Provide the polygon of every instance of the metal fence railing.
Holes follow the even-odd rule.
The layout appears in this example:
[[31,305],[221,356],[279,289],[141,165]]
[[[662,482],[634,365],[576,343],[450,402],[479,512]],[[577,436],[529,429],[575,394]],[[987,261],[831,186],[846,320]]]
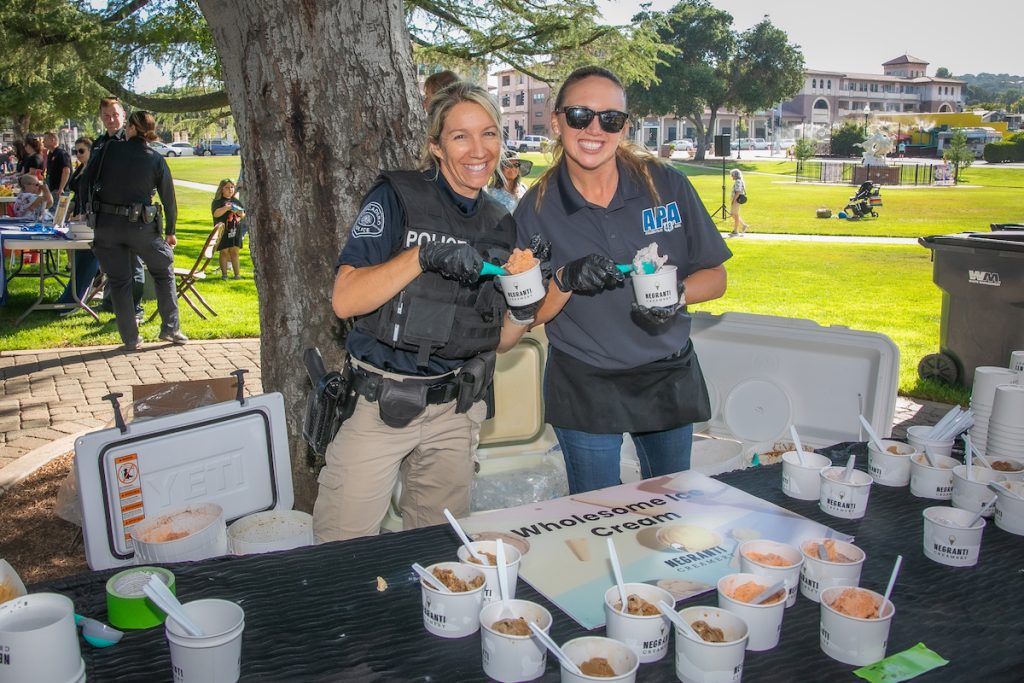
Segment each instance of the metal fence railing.
[[[856,184],[861,174],[856,170],[864,168],[861,163],[852,161],[824,160],[808,160],[797,163],[796,182],[807,182],[845,184]],[[937,183],[936,170],[943,167],[932,164],[908,163],[900,163],[886,167],[884,184],[909,185],[931,185]]]

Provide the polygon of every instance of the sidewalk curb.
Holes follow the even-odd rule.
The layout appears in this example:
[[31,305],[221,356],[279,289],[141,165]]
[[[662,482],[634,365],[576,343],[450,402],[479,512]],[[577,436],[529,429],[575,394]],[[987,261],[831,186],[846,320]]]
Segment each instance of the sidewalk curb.
[[52,460],[74,448],[75,440],[81,436],[96,430],[88,429],[55,440],[48,444],[35,449],[21,456],[13,462],[0,470],[0,495],[2,495]]
[[[123,350],[123,345],[112,345],[81,346],[46,349],[38,349],[8,350],[0,351],[0,357],[8,357],[34,355],[40,355],[97,351],[110,351],[120,355],[128,355]],[[191,339],[189,343],[198,345],[239,343],[260,338],[256,337],[241,337],[237,338],[199,339]],[[148,342],[141,342],[140,350],[147,350],[168,347],[176,347],[172,343],[160,340]]]

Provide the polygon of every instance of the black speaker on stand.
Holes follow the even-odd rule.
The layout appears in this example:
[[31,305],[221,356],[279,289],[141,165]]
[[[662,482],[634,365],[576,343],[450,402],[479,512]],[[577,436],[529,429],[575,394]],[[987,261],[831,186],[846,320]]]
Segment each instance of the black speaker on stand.
[[722,202],[720,208],[713,213],[711,217],[720,216],[722,221],[727,220],[730,214],[726,207],[725,197],[726,195],[726,159],[731,153],[731,136],[727,134],[714,136],[714,147],[715,155],[721,157],[722,169]]

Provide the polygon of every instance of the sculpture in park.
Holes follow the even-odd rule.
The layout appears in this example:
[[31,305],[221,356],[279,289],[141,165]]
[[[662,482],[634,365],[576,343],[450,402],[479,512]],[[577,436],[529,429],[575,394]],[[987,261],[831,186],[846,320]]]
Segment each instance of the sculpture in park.
[[855,143],[863,148],[863,164],[867,166],[887,166],[886,157],[893,149],[893,144],[889,136],[879,129],[877,129],[862,143]]

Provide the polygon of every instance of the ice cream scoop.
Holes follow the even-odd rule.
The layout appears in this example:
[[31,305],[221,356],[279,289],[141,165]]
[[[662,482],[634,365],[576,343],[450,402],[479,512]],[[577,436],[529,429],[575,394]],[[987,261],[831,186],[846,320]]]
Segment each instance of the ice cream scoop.
[[77,614],[74,615],[76,625],[81,626],[84,639],[91,645],[98,648],[105,648],[116,644],[123,638],[124,633],[100,621]]
[[[635,272],[635,267],[631,264],[616,264],[616,268],[623,274],[630,274]],[[656,265],[653,263],[645,261],[642,265],[643,269],[643,274],[653,274],[656,270]]]
[[484,261],[481,271],[481,276],[503,276],[508,275],[505,269],[498,265]]

